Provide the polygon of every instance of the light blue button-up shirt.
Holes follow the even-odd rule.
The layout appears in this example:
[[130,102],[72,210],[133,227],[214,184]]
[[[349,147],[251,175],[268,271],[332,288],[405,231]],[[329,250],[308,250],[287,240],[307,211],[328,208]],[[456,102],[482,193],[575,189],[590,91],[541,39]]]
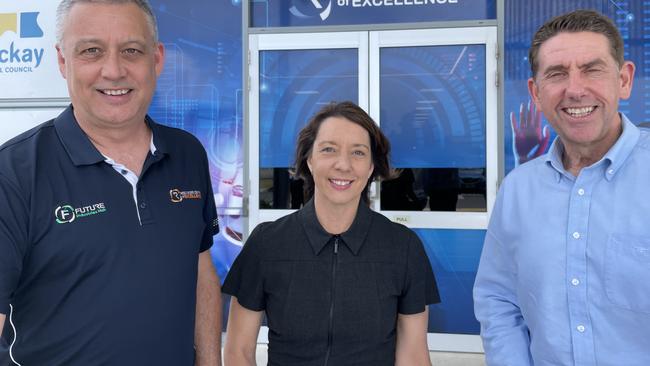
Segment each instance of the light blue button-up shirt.
[[650,366],[650,131],[638,129],[623,115],[623,132],[617,142],[600,161],[584,169],[575,177],[564,169],[561,158],[563,147],[558,138],[554,142],[549,153],[517,168],[506,177],[500,189],[487,233],[474,289],[475,313],[480,323],[487,364],[491,366],[559,366],[563,365],[634,366]]

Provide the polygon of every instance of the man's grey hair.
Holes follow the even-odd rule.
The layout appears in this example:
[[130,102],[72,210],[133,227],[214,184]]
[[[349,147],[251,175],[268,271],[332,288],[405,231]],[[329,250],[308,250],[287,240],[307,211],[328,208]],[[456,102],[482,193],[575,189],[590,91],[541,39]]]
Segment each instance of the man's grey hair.
[[139,7],[144,13],[151,29],[154,40],[154,42],[158,43],[158,31],[156,19],[148,0],[62,0],[57,8],[56,21],[56,35],[57,43],[61,48],[63,45],[64,28],[67,17],[75,4],[86,3],[118,4],[127,4],[132,3]]

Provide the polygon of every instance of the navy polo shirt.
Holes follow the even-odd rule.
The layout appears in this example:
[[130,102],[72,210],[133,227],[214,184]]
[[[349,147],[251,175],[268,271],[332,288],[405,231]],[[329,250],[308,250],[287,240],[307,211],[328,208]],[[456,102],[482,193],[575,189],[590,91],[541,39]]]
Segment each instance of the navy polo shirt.
[[206,153],[197,139],[183,131],[159,125],[147,117],[156,150],[148,155],[134,193],[132,185],[104,159],[78,125],[70,106],[61,115],[5,143],[0,149],[0,295],[0,312],[7,315],[0,345],[0,364],[6,360],[24,365],[192,365],[198,254],[211,246],[218,227]]

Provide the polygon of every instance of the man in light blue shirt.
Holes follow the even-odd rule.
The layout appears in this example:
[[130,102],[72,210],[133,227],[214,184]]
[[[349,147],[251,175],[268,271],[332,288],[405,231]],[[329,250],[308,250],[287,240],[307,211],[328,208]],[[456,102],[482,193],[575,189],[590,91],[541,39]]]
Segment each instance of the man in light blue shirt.
[[650,130],[640,130],[618,111],[619,100],[630,97],[635,66],[623,59],[623,45],[619,32],[609,19],[593,11],[575,11],[550,20],[535,33],[529,56],[533,76],[529,81],[529,90],[533,100],[558,134],[548,153],[515,169],[503,182],[491,218],[474,289],[475,313],[479,321],[488,365],[509,366],[611,365],[650,366],[650,175]]

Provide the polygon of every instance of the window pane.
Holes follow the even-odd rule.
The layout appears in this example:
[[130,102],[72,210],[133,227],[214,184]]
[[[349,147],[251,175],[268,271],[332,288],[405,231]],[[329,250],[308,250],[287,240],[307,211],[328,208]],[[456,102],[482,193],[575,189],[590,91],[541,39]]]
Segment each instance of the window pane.
[[452,45],[445,46],[401,47],[381,48],[380,53],[380,115],[381,127],[392,144],[392,162],[395,167],[404,169],[401,177],[393,181],[382,183],[382,209],[454,211],[470,210],[486,211],[485,194],[486,146],[485,128],[486,120],[485,45]]
[[260,117],[260,208],[290,208],[290,184],[287,169],[294,163],[295,142],[299,132],[311,116],[326,104],[333,101],[358,101],[358,49],[321,49],[317,50],[296,50],[260,51],[260,89],[259,93]]

